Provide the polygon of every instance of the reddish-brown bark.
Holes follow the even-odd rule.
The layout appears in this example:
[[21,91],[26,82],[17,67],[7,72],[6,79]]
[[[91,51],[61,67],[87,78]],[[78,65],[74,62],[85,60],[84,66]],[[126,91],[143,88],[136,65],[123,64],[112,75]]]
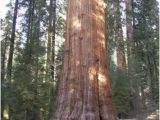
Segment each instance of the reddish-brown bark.
[[114,2],[115,14],[115,27],[114,25],[115,32],[115,36],[117,47],[117,67],[122,70],[124,70],[126,67],[125,50],[124,45],[123,33],[122,28],[121,18],[120,15],[121,17],[120,6],[120,2],[121,1],[117,0]]
[[106,64],[105,45],[105,37],[104,4],[103,0],[68,0],[68,4],[67,27],[67,38],[65,44],[65,54],[63,68],[62,77],[59,84],[59,89],[57,101],[57,106],[55,114],[53,120],[115,120],[116,118],[113,107],[112,103],[111,92],[109,77],[107,68]]
[[[132,5],[132,0],[125,0],[126,8],[126,24],[127,38],[128,41],[127,44],[128,42],[127,47],[128,57],[129,61],[128,59],[128,65],[129,65],[131,64],[129,62],[133,59],[131,58],[133,53],[132,54],[134,46],[133,35],[133,23],[132,25],[133,19],[133,17],[132,8],[133,10]],[[131,66],[127,66],[129,67]]]

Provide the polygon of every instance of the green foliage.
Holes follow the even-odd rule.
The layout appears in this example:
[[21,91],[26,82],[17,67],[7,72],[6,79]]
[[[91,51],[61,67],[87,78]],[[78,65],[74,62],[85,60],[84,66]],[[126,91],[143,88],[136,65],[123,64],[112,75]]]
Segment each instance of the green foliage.
[[[62,63],[62,57],[59,59],[62,55],[59,52],[62,47],[58,49],[56,60],[56,64],[61,63],[55,67],[57,67],[55,72],[57,77],[55,79],[56,79],[54,84],[50,76],[46,76],[46,59],[47,50],[46,52],[47,44],[47,37],[46,39],[47,34],[46,32],[48,28],[48,19],[49,13],[48,9],[49,3],[48,5],[49,0],[48,1],[42,0],[29,0],[25,1],[23,0],[19,0],[18,19],[19,23],[17,24],[21,27],[17,27],[16,31],[15,48],[13,63],[12,79],[11,83],[5,79],[7,59],[8,50],[10,42],[11,31],[12,25],[12,11],[14,7],[12,3],[8,4],[9,10],[5,18],[2,22],[2,32],[3,30],[2,39],[3,39],[2,44],[2,54],[3,62],[2,60],[3,68],[3,72],[4,77],[2,81],[2,117],[5,119],[3,112],[6,111],[5,114],[9,114],[9,109],[11,110],[11,114],[12,120],[32,120],[30,119],[39,120],[48,120],[51,116],[54,110],[55,106],[57,87],[56,82],[58,81],[57,76],[58,78],[60,75],[60,71],[61,67],[58,66]],[[65,1],[57,1],[57,8],[58,14],[57,12],[56,32],[57,36],[63,37],[65,28],[65,19],[64,19],[66,12],[66,6]]]
[[[159,43],[158,38],[158,32],[159,30],[158,25],[159,27],[158,18],[159,20],[158,13],[158,5],[157,1],[153,0],[152,0],[148,2],[146,0],[142,0],[136,3],[135,3],[139,12],[136,12],[135,10],[135,20],[138,22],[135,22],[134,31],[135,29],[135,44],[136,42],[135,51],[135,56],[137,60],[136,66],[140,66],[137,68],[137,72],[142,82],[144,82],[150,86],[151,95],[153,99],[158,99],[158,56]],[[146,87],[145,85],[144,89]]]
[[[149,108],[148,104],[146,104],[146,101],[150,101],[152,103],[157,102],[159,94],[158,89],[158,54],[159,44],[158,37],[159,25],[158,21],[159,17],[158,12],[158,5],[157,1],[153,0],[148,1],[146,0],[134,0],[132,4],[132,11],[120,11],[125,13],[133,18],[133,40],[126,39],[124,43],[126,49],[128,44],[128,43],[132,44],[132,52],[127,56],[128,60],[128,65],[126,69],[126,73],[123,73],[117,69],[115,58],[115,52],[117,45],[114,31],[114,27],[116,16],[114,5],[115,2],[117,2],[116,0],[112,1],[113,0],[106,0],[107,5],[106,12],[107,16],[106,16],[108,36],[107,41],[107,45],[109,56],[109,68],[111,76],[113,93],[113,99],[118,112],[123,114],[124,116],[128,114],[134,114],[134,111],[140,111],[147,106]],[[125,22],[121,22],[122,26],[126,24]]]
[[127,75],[126,71],[120,70],[114,70],[112,67],[110,70],[110,74],[112,82],[112,87],[113,101],[118,114],[122,117],[124,117],[128,115],[128,112],[130,108],[130,102],[129,104],[130,100],[129,85],[127,77]]
[[127,115],[128,114],[129,106],[129,92],[128,94],[129,90],[127,83],[126,85],[127,81],[125,81],[126,79],[126,77],[121,75],[119,76],[118,74],[117,77],[118,77],[116,81],[116,85],[114,86],[115,90],[113,88],[113,101],[114,101],[117,112],[123,116]]

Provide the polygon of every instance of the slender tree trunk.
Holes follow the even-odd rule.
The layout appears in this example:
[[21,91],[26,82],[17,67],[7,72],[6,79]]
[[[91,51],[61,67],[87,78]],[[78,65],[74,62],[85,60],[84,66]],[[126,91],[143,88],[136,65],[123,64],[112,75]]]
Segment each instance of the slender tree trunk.
[[[55,54],[54,56],[55,52],[55,30],[56,14],[56,0],[50,0],[49,15],[49,21],[48,32],[48,36],[47,51],[47,68],[46,68],[47,70],[47,75],[48,73],[48,72],[52,74],[51,75],[52,79],[54,79],[54,58]],[[50,69],[49,67],[50,65]],[[52,72],[49,72],[50,71]]]
[[3,46],[4,45],[2,50],[1,48],[1,80],[3,83],[5,76],[5,72],[6,66],[5,65],[6,61],[6,57],[7,45],[7,41],[6,40],[1,42],[4,42]]
[[121,17],[120,8],[120,4],[119,0],[115,0],[117,1],[113,3],[116,5],[114,6],[116,10],[114,11],[116,11],[115,15],[116,13],[115,18],[115,28],[114,26],[115,30],[115,37],[117,45],[117,65],[118,69],[122,69],[122,70],[126,69],[126,65],[125,52],[124,44],[123,35],[122,26],[121,19],[120,15]]
[[[132,0],[125,0],[126,10],[126,24],[127,40],[127,50],[128,66],[128,75],[129,85],[131,93],[130,94],[132,95],[134,91],[133,80],[133,72],[135,72],[133,69],[133,53],[132,55],[133,49],[132,51],[133,47],[133,43],[134,45],[133,40],[133,23],[132,25],[133,17],[133,12],[132,14],[133,10],[132,5]],[[133,101],[131,101],[129,102],[133,103]],[[135,108],[130,108],[131,110]]]
[[[158,82],[159,84],[158,79],[158,68],[157,70],[158,67],[156,61],[156,57],[155,59],[156,52],[154,52],[154,49],[152,45],[151,49],[153,50],[149,51],[148,52],[147,54],[148,58],[148,62],[146,63],[150,63],[148,65],[148,67],[150,71],[151,84],[150,87],[152,94],[152,99],[156,101],[157,99],[158,101]],[[150,45],[148,43],[148,45],[146,47]]]
[[132,22],[133,20],[132,5],[132,0],[125,0],[126,8],[126,23],[127,37],[127,49],[128,63],[128,73],[129,81],[131,89],[133,89],[132,82],[132,80],[130,80],[131,74],[134,74],[131,72],[132,70],[131,71],[132,67],[132,63],[133,59],[132,61],[133,51],[133,43],[134,45],[133,40],[133,26]]
[[112,98],[109,77],[106,63],[105,46],[105,21],[104,14],[105,16],[104,7],[105,9],[103,0],[69,0],[68,3],[67,28],[67,37],[65,45],[65,52],[63,68],[62,77],[59,84],[59,89],[57,101],[57,106],[55,114],[53,120],[116,120],[116,118],[113,107],[112,102]]
[[55,29],[56,25],[55,27],[56,21],[56,0],[50,0],[49,15],[49,20],[48,33],[48,37],[47,52],[47,73],[46,73],[48,78],[51,78],[52,85],[49,89],[50,98],[49,101],[50,105],[49,110],[50,111],[49,114],[49,119],[51,116],[52,111],[53,113],[53,107],[55,95],[55,90],[56,86],[54,77],[54,68],[55,70],[54,66],[56,65],[54,65],[55,49]]
[[53,14],[52,21],[53,19],[52,24],[52,48],[51,61],[51,75],[54,83],[54,64],[55,50],[55,31],[56,27],[55,29],[56,25],[55,27],[56,23],[56,0],[50,0],[54,3],[51,4],[53,4],[52,9]]
[[[1,48],[1,80],[2,86],[0,87],[2,87],[1,91],[2,89],[1,94],[2,92],[1,96],[2,100],[1,98],[1,116],[2,120],[4,119],[4,114],[3,114],[5,107],[5,101],[6,103],[5,96],[5,88],[3,84],[5,83],[6,68],[6,52],[8,47],[7,42],[7,40],[3,40],[5,41],[1,41],[1,44],[3,48]],[[7,38],[8,33],[6,36]]]
[[141,93],[141,99],[143,107],[143,109],[147,109],[146,108],[145,95],[143,83],[140,87]]
[[[126,64],[125,51],[125,47],[123,35],[122,26],[121,14],[120,7],[120,0],[116,0],[115,2],[114,0],[114,4],[115,18],[114,28],[115,36],[116,45],[117,49],[116,47],[117,57],[117,76],[114,89],[115,89],[115,90],[114,94],[115,93],[119,91],[118,87],[120,86],[118,85],[124,85],[121,87],[129,87],[127,86],[128,82],[126,79],[127,75],[126,74]],[[125,103],[129,102],[125,99],[121,97],[122,98],[120,98],[115,95],[115,99],[120,99],[121,101],[125,101]],[[119,109],[118,114],[119,118],[123,117],[124,113],[120,110]],[[127,98],[128,92],[128,91],[123,89],[123,92],[125,92]],[[122,105],[122,102],[121,104],[117,104],[116,106]],[[127,111],[127,108],[125,107],[124,110],[125,111]],[[121,82],[122,84],[119,83]],[[126,106],[127,105],[123,105],[125,106]]]
[[130,68],[131,63],[130,62],[132,61],[133,51],[133,46],[134,48],[133,43],[134,45],[133,40],[133,26],[132,21],[133,23],[133,17],[132,4],[132,0],[125,0],[126,6],[126,23],[127,37],[127,46],[128,60],[128,67],[130,70],[131,66]]
[[[35,2],[36,1],[32,0],[27,1],[29,2],[28,9],[28,16],[29,14],[28,18],[27,23],[28,21],[27,28],[27,37],[25,49],[24,54],[25,54],[24,56],[25,63],[28,67],[27,69],[31,70],[29,69],[31,69],[31,65],[29,64],[33,63],[32,53],[32,49],[33,41],[32,43],[33,36],[33,32],[34,18],[33,20],[34,16],[34,10]],[[33,115],[30,113],[33,113],[33,111],[31,111],[31,109],[26,108],[25,113],[25,120],[28,120],[33,119]],[[31,76],[31,72],[30,71],[29,76]]]
[[50,72],[51,58],[51,50],[52,44],[51,45],[52,36],[52,23],[53,19],[52,21],[53,16],[52,9],[52,3],[53,5],[52,1],[54,0],[50,0],[49,13],[49,21],[48,25],[49,23],[48,28],[48,37],[47,50],[47,59],[46,70],[46,74],[48,78],[49,76],[48,72],[49,73],[52,73]]
[[155,66],[156,60],[155,62],[154,55],[152,53],[151,51],[151,53],[147,53],[146,56],[147,60],[146,58],[148,69],[149,67],[148,71],[149,71],[150,84],[150,88],[152,99],[152,101],[158,99],[158,76],[157,78],[156,73],[157,69],[156,71],[157,67],[156,69],[157,66]]
[[[27,35],[26,46],[27,50],[29,47],[30,41],[30,35],[31,27],[31,23],[32,9],[32,2],[33,1],[29,0],[29,4],[28,13],[29,14],[28,17],[28,22],[27,20],[28,24],[27,29]],[[25,54],[26,58],[29,57],[27,55],[27,51],[26,49],[25,52],[26,56]]]
[[[13,18],[12,29],[10,43],[9,54],[7,68],[7,79],[9,82],[10,92],[11,90],[11,88],[12,84],[11,86],[12,71],[12,65],[13,61],[14,47],[15,38],[16,26],[17,15],[18,9],[18,0],[16,0],[15,3],[14,13]],[[12,112],[10,104],[9,106],[9,119],[11,120],[12,118],[11,119],[12,116]]]
[[[36,3],[35,6],[36,7],[38,7],[38,10],[36,10],[37,12],[36,20],[34,21],[38,21],[36,23],[36,25],[34,25],[34,31],[33,29],[34,33],[32,34],[35,34],[36,41],[33,42],[35,42],[34,46],[38,48],[39,48],[40,44],[40,29],[41,25],[40,27],[41,13],[41,4],[38,6],[36,6]],[[38,94],[38,87],[39,73],[39,56],[40,55],[36,54],[35,59],[35,67],[34,72],[35,70],[35,76],[34,74],[35,78],[35,89],[34,94],[35,100],[37,100],[39,95]],[[41,120],[40,113],[40,107],[35,106],[34,109],[33,113],[34,111],[33,119],[36,120]]]
[[136,83],[138,83],[136,77],[135,79],[134,74],[136,74],[135,63],[134,64],[135,58],[135,57],[133,53],[134,51],[135,46],[134,45],[134,34],[133,27],[135,23],[133,12],[133,0],[125,0],[126,8],[126,22],[127,38],[127,48],[128,64],[128,75],[130,91],[131,96],[135,98],[131,101],[130,102],[134,105],[130,105],[134,108],[131,108],[131,112],[135,114],[137,114],[140,109],[140,104],[139,91],[140,93],[138,86],[140,86]]
[[12,67],[12,63],[14,50],[15,35],[16,27],[17,13],[18,9],[18,0],[15,1],[15,5],[13,19],[12,29],[10,42],[9,55],[8,59],[7,72],[7,79],[10,80],[11,80]]

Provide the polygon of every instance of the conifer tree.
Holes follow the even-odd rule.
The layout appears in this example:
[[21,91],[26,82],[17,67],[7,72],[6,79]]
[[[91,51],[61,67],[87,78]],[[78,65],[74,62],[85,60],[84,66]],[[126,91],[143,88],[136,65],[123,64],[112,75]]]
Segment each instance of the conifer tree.
[[63,68],[62,77],[59,84],[59,89],[57,101],[57,106],[55,115],[53,119],[56,120],[60,119],[63,120],[69,119],[82,120],[88,119],[93,120],[115,120],[116,118],[113,108],[110,84],[107,68],[105,56],[105,37],[104,4],[103,0],[96,1],[90,0],[86,1],[86,0],[75,1],[73,0],[69,0],[68,3],[67,28],[67,37],[65,45],[64,56],[64,61]]

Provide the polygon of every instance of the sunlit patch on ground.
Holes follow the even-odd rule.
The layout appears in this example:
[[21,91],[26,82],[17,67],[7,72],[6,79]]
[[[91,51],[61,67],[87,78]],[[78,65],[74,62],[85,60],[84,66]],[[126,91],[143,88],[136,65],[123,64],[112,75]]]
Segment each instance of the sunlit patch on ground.
[[124,119],[118,119],[121,120],[160,120],[159,117],[159,111],[157,108],[154,112],[142,114],[141,115],[140,113],[138,118]]
[[3,115],[4,113],[4,118],[7,119],[9,119],[8,111],[6,110],[4,110]]
[[147,116],[145,120],[159,120],[159,110],[157,110],[155,111],[149,115]]
[[118,119],[121,120],[138,120],[136,119]]

